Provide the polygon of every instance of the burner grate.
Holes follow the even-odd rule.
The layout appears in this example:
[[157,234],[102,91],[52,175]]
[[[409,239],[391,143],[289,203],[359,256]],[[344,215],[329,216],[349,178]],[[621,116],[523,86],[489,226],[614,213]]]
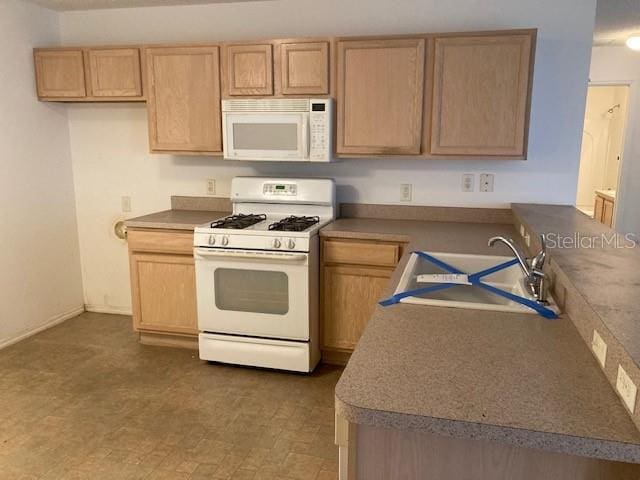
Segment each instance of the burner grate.
[[318,216],[290,216],[268,226],[269,230],[278,231],[294,231],[298,232],[303,231],[320,221]]
[[265,214],[238,214],[229,216],[211,223],[211,228],[234,229],[243,229],[263,221],[267,218]]

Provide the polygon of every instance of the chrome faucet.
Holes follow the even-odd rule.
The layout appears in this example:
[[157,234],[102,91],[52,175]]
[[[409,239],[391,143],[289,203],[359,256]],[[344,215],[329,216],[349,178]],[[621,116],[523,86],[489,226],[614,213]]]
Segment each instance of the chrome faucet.
[[512,250],[525,276],[525,282],[532,296],[541,304],[546,304],[547,293],[546,276],[543,269],[546,258],[546,240],[544,235],[540,235],[541,250],[530,261],[521,252],[512,239],[501,236],[497,236],[490,238],[488,244],[490,247],[499,242],[503,243]]

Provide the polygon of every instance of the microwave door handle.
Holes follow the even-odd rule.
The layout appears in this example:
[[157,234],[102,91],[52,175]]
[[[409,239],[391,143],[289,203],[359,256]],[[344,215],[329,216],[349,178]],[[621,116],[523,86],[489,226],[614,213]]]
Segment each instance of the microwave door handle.
[[291,253],[287,253],[271,254],[267,253],[263,254],[257,253],[243,252],[224,250],[216,250],[197,248],[195,250],[195,255],[202,258],[206,257],[231,258],[240,258],[257,260],[286,261],[299,261],[307,258],[307,254],[303,253],[299,254]]
[[303,158],[309,159],[310,155],[310,118],[309,114],[304,114],[303,117],[302,140],[302,145],[304,150],[303,153]]

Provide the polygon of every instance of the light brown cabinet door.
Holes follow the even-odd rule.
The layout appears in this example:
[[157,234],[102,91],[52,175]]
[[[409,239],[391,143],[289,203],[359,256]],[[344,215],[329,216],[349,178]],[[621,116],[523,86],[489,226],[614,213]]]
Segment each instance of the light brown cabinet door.
[[612,228],[613,224],[614,208],[614,204],[611,200],[604,199],[603,204],[602,223]]
[[434,78],[430,153],[432,154],[506,156],[524,157],[526,150],[526,134],[529,98],[532,40],[532,34],[513,35],[446,37],[435,39]]
[[336,265],[336,266],[323,266],[323,348],[343,350],[353,350],[372,315],[378,301],[382,299],[389,282],[390,277],[393,270],[373,267],[359,267]]
[[283,43],[279,45],[276,61],[276,74],[280,81],[275,83],[279,88],[279,93],[284,95],[317,94],[321,95],[329,93],[329,42],[309,42],[307,43]]
[[130,256],[133,313],[134,327],[138,330],[184,334],[198,334],[194,259],[191,255],[157,254],[132,252]]
[[424,77],[424,62],[425,40],[420,38],[356,41],[339,41],[337,47],[337,154],[419,154],[421,142]]
[[83,53],[81,49],[72,49],[68,50],[38,50],[34,52],[37,92],[40,98],[62,98],[85,97],[86,95]]
[[152,152],[183,152],[214,153],[221,152],[222,147],[221,130],[221,116],[219,70],[219,49],[214,46],[194,47],[147,48],[146,53],[148,81],[148,90],[147,100],[150,146]]
[[595,198],[594,213],[594,219],[599,222],[603,222],[604,200],[603,198],[598,195],[597,194]]
[[233,96],[273,95],[273,57],[271,44],[260,44],[258,45],[231,45],[225,46],[225,56],[224,75],[227,94]]
[[89,77],[90,81],[90,96],[97,97],[138,97],[142,95],[140,56],[139,49],[135,48],[118,48],[114,49],[92,49],[87,52]]

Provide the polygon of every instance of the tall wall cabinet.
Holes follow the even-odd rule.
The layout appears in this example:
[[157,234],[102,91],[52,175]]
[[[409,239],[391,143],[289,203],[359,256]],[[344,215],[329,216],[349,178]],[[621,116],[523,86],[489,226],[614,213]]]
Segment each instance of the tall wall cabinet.
[[149,143],[152,152],[171,153],[215,154],[222,151],[219,48],[215,46],[198,46],[196,47],[166,47],[146,49],[146,61],[148,73],[148,99]]
[[437,154],[502,156],[502,155],[521,156],[525,154],[526,125],[531,68],[531,34],[513,35],[448,37],[435,38],[433,86],[433,100],[431,120],[431,144],[430,153]]
[[403,39],[369,40],[344,40],[337,43],[337,141],[336,150],[338,154],[420,154],[422,122],[422,103],[424,87],[425,38]]

